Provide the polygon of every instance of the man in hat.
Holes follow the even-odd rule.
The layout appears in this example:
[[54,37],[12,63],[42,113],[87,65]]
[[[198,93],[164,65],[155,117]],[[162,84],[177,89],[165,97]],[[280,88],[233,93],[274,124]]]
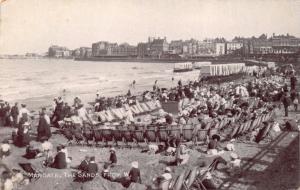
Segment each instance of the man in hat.
[[95,156],[91,156],[93,157],[90,157],[90,161],[87,168],[87,175],[88,173],[87,178],[87,180],[92,180],[95,176],[96,178],[96,176],[98,172],[98,166],[95,161]]
[[42,108],[42,113],[41,111],[40,116],[39,123],[37,129],[37,140],[40,141],[48,140],[51,137],[52,133],[51,135],[50,123],[50,119],[48,115],[46,113],[46,108]]
[[117,159],[115,147],[114,149],[113,146],[110,150],[110,152],[109,163],[113,166],[117,163]]
[[291,100],[286,91],[281,99],[282,103],[284,107],[285,113],[285,117],[288,117],[288,107],[290,106],[291,102]]
[[141,181],[141,177],[139,167],[139,165],[137,161],[135,161],[131,163],[132,168],[131,169],[129,172],[128,177],[129,175],[130,181],[129,179],[129,183],[128,187],[132,182],[135,183],[142,183]]
[[86,155],[84,159],[80,164],[81,165],[77,166],[77,168],[78,170],[83,172],[88,170],[88,166],[90,162],[90,157]]
[[65,169],[67,166],[66,158],[66,154],[62,151],[62,147],[60,146],[58,146],[57,149],[57,153],[54,159],[54,161],[50,166],[50,167],[58,169]]

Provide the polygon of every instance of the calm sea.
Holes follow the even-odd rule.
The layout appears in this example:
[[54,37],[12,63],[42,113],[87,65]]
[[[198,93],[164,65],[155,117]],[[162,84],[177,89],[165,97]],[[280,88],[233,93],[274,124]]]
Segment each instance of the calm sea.
[[[195,71],[183,73],[173,73],[173,64],[169,63],[153,63],[99,62],[80,61],[52,59],[0,59],[0,98],[9,101],[31,99],[31,100],[45,98],[52,99],[58,96],[62,96],[67,100],[71,100],[76,96],[80,96],[84,101],[89,101],[93,100],[97,91],[104,96],[113,96],[127,93],[133,80],[136,81],[135,89],[130,89],[135,93],[151,89],[156,79],[159,87],[169,87],[177,84],[177,82],[180,78],[184,82],[197,79],[200,71]],[[175,79],[172,83],[172,76]]]

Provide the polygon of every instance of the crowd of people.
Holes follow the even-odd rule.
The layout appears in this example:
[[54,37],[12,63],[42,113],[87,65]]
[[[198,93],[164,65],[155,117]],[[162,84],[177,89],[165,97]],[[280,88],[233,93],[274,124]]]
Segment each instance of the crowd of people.
[[[125,105],[135,105],[140,101],[151,100],[163,102],[176,102],[178,109],[177,115],[160,110],[155,114],[149,114],[138,118],[132,113],[126,114],[131,118],[126,118],[129,122],[120,122],[116,125],[142,125],[143,121],[150,120],[150,124],[158,127],[187,126],[192,126],[197,129],[207,129],[211,135],[208,139],[206,154],[217,156],[213,162],[224,163],[235,173],[241,162],[239,157],[234,151],[234,146],[231,142],[224,148],[219,145],[220,139],[233,140],[232,131],[242,124],[248,121],[254,121],[259,115],[268,113],[283,105],[285,112],[285,116],[288,116],[289,108],[292,104],[297,112],[299,97],[297,90],[297,78],[293,72],[290,77],[290,86],[286,81],[287,76],[283,76],[278,73],[269,74],[263,74],[259,77],[255,76],[254,80],[244,81],[239,83],[229,82],[211,85],[209,81],[203,80],[192,81],[185,85],[179,80],[177,87],[169,89],[159,88],[156,80],[152,91],[146,91],[140,96],[134,96],[129,92],[125,95],[112,98],[101,97],[97,92],[93,112],[87,110],[80,98],[76,97],[71,106],[60,97],[54,99],[55,106],[51,115],[45,107],[39,112],[39,121],[36,130],[36,136],[33,135],[34,131],[31,123],[33,116],[24,103],[19,110],[18,102],[12,107],[6,102],[0,102],[0,121],[5,126],[11,126],[15,128],[12,135],[12,143],[19,147],[26,147],[25,158],[30,159],[35,159],[39,157],[45,157],[44,166],[59,169],[69,168],[72,159],[68,154],[67,145],[59,145],[54,155],[52,145],[49,140],[52,136],[51,126],[64,129],[63,133],[69,140],[86,138],[87,143],[90,137],[85,128],[106,125],[99,117],[95,117],[94,113],[111,108],[121,108],[125,106],[127,112],[131,112]],[[129,187],[130,183],[142,183],[138,161],[131,162],[132,169],[128,172],[115,174],[109,170],[117,164],[117,156],[115,148],[110,148],[110,155],[106,164],[104,164],[101,176],[107,180],[119,182],[125,187]],[[174,165],[183,165],[189,163],[190,151],[181,138],[170,135],[164,145],[159,144],[149,144],[147,152],[164,152],[174,156]],[[79,166],[74,168],[78,170],[75,181],[83,182],[92,180],[97,174],[99,169],[94,156],[86,156]],[[162,175],[154,179],[155,188],[160,187],[163,182],[172,179],[172,170],[168,165]],[[234,118],[234,122],[229,122],[223,130],[217,130],[216,134],[211,133],[225,118]],[[224,150],[232,151],[230,162],[224,161],[220,156]],[[257,130],[254,130],[250,139],[254,139],[258,142],[261,140]],[[208,187],[214,187],[211,177],[206,177]],[[270,124],[266,121],[258,129],[262,131]],[[1,149],[3,156],[8,155],[8,151],[5,147]],[[33,145],[35,141],[39,142],[38,146]],[[67,129],[73,128],[72,133]]]

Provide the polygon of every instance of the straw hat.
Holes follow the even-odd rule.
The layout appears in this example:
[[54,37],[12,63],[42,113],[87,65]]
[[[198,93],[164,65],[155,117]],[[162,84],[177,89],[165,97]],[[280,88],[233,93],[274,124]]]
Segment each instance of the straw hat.
[[232,159],[237,159],[238,157],[239,156],[235,153],[231,153],[230,156]]
[[1,147],[2,152],[8,152],[10,149],[10,145],[8,144],[2,144]]
[[138,168],[138,164],[139,165],[137,161],[133,161],[131,164],[132,167],[134,168]]
[[116,152],[115,148],[111,147],[113,148],[110,148],[110,152]]
[[30,123],[28,122],[26,122],[22,125],[25,126],[30,126]]

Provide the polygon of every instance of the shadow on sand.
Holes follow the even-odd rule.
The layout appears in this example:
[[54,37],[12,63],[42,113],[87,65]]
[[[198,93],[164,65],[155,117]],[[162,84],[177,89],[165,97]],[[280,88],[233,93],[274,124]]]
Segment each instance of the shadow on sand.
[[[278,137],[267,145],[262,148],[254,157],[250,158],[242,158],[247,161],[241,166],[243,173],[243,178],[228,178],[223,181],[220,185],[218,189],[225,189],[223,190],[235,189],[240,185],[244,185],[249,187],[248,190],[276,190],[297,189],[300,185],[299,174],[300,170],[299,165],[299,132],[291,143],[285,148],[280,147],[279,143],[285,139],[285,138],[289,138],[289,132],[282,132]],[[263,159],[266,158],[272,158],[273,162],[269,162]],[[260,166],[265,169],[260,170],[256,169],[259,165]],[[279,150],[283,149],[277,155],[275,150]]]

